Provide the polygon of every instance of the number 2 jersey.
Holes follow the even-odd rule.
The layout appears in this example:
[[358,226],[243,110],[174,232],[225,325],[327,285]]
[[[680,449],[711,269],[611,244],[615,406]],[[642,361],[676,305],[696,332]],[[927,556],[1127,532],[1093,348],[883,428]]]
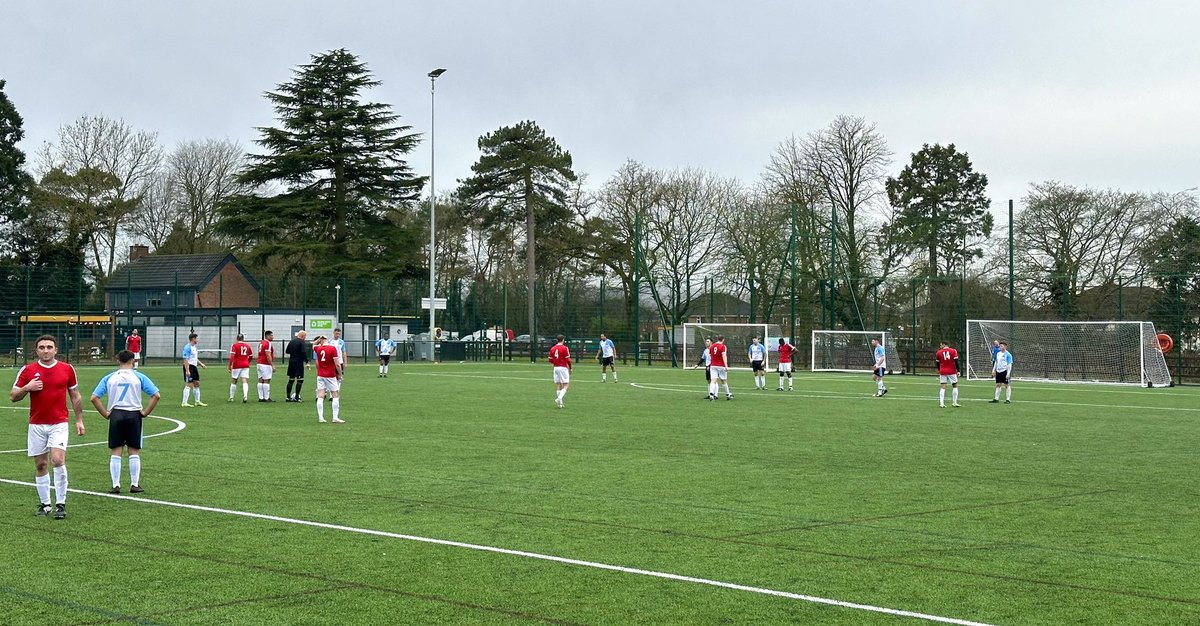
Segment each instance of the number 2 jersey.
[[334,378],[338,376],[338,372],[337,365],[340,361],[339,351],[335,345],[326,344],[315,347],[314,351],[315,359],[317,363],[317,373],[318,377],[329,378]]

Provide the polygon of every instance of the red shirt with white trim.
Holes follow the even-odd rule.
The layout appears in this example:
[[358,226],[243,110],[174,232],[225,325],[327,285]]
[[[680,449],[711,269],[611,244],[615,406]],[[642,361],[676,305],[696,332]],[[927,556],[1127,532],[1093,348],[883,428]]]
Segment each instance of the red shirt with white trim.
[[792,359],[792,355],[795,348],[791,343],[785,343],[779,346],[779,363],[791,363]]
[[569,350],[565,344],[555,344],[550,350],[548,359],[551,364],[556,367],[571,367],[571,362]]
[[36,379],[41,379],[44,385],[42,391],[29,391],[30,405],[30,424],[54,424],[68,422],[67,391],[77,387],[77,380],[74,368],[69,364],[57,361],[48,367],[38,362],[28,364],[21,369],[14,384],[14,388],[21,387]]
[[336,346],[325,344],[314,348],[317,364],[317,373],[319,377],[332,378],[338,376],[337,365],[339,357],[339,352]]
[[127,349],[132,352],[137,353],[141,353],[141,348],[142,340],[140,336],[134,336],[132,335],[127,338]]
[[238,341],[231,346],[230,353],[230,367],[233,369],[240,369],[249,368],[253,352],[252,348],[248,343]]
[[727,367],[726,362],[726,346],[722,343],[718,342],[709,347],[709,351],[711,359],[711,366],[716,367]]
[[264,365],[269,365],[273,364],[274,356],[274,351],[273,346],[270,340],[264,339],[260,343],[260,348],[258,354],[258,363]]
[[948,347],[939,349],[935,354],[935,359],[938,365],[940,375],[956,375],[958,372],[957,367],[955,362],[958,358],[958,354],[955,348]]

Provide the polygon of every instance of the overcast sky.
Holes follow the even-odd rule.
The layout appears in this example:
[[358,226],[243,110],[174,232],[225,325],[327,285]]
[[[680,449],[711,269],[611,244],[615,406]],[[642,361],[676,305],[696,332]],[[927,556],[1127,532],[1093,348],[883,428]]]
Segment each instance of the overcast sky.
[[[290,78],[292,69],[320,52],[344,46],[363,60],[383,83],[367,97],[390,104],[414,130],[427,135],[430,127],[429,69],[447,68],[436,89],[437,188],[448,191],[478,157],[476,139],[483,133],[526,119],[534,120],[573,154],[576,169],[596,188],[629,158],[657,168],[695,166],[752,183],[782,140],[823,128],[839,114],[860,116],[876,124],[894,153],[893,175],[923,143],[956,143],[989,178],[995,208],[1022,196],[1031,182],[1045,180],[1144,191],[1176,191],[1200,186],[1200,3],[1183,1],[964,1],[850,2],[481,0],[454,2],[259,0],[136,0],[80,1],[0,0],[0,76],[25,122],[27,154],[54,136],[57,128],[87,114],[121,118],[136,128],[156,131],[166,147],[188,139],[231,138],[254,150],[255,128],[276,123],[263,93]],[[424,142],[410,160],[417,174],[429,174],[429,144]]]

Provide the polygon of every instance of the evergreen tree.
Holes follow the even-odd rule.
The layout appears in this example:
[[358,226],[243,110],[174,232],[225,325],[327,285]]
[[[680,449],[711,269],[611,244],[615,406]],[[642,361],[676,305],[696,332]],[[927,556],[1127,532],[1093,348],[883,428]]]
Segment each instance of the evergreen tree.
[[5,80],[0,79],[0,220],[9,224],[23,220],[30,191],[33,184],[32,177],[23,169],[26,159],[25,153],[16,146],[24,137],[23,120],[12,102],[4,92]]
[[910,252],[923,251],[927,256],[929,276],[936,276],[955,267],[962,267],[965,259],[982,256],[982,249],[968,245],[973,240],[990,235],[994,219],[988,211],[990,202],[986,195],[987,177],[974,171],[967,154],[958,152],[953,144],[946,146],[925,144],[921,150],[912,155],[912,162],[902,170],[898,177],[888,179],[886,185],[889,201],[899,212],[897,218],[888,226],[896,244]]
[[569,183],[576,180],[570,153],[565,151],[533,121],[523,121],[512,127],[503,127],[480,138],[477,144],[483,154],[472,167],[473,176],[462,182],[459,194],[470,202],[487,231],[509,231],[524,221],[526,245],[527,300],[531,342],[535,341],[536,333],[532,327],[535,316],[535,299],[537,235],[549,233],[566,222],[571,215],[567,207]]
[[398,125],[389,105],[364,101],[362,92],[379,84],[360,60],[344,48],[313,56],[311,62],[297,68],[291,81],[266,94],[278,115],[279,127],[258,128],[262,136],[257,142],[268,154],[249,154],[250,164],[240,173],[239,182],[268,192],[283,187],[279,193],[238,194],[221,204],[218,230],[248,248],[252,258],[261,263],[275,261],[298,273],[315,269],[337,273],[369,273],[391,275],[417,273],[419,247],[414,247],[412,204],[418,197],[425,180],[413,175],[405,157],[419,143],[410,126]]

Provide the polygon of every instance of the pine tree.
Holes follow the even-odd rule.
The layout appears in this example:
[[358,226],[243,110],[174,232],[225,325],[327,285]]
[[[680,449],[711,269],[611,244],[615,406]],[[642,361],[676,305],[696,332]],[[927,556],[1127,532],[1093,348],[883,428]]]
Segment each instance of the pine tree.
[[26,159],[25,153],[16,146],[24,137],[23,120],[13,103],[4,92],[6,81],[0,78],[0,219],[9,224],[21,221],[24,217],[29,196],[33,183],[32,177],[23,169]]

